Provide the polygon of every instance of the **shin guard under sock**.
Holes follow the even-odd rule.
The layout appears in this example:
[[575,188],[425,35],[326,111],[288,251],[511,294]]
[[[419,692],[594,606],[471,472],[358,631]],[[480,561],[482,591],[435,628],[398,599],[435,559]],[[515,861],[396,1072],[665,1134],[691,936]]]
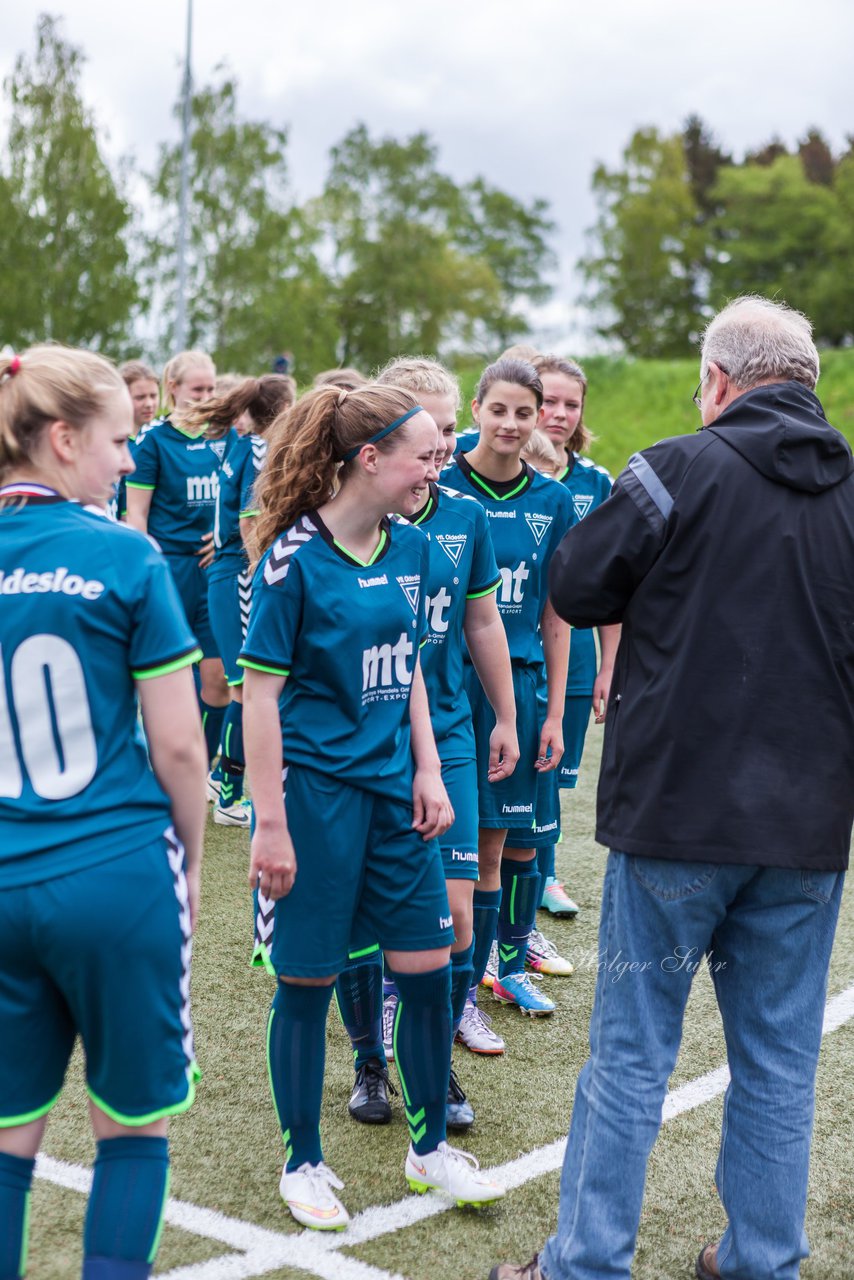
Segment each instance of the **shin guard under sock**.
[[369,954],[351,953],[347,965],[340,973],[335,984],[336,999],[340,1016],[353,1048],[355,1070],[359,1069],[367,1060],[376,1059],[385,1064],[382,1036],[382,1012],[383,994],[382,955],[377,945]]
[[439,969],[419,974],[388,973],[397,985],[399,998],[394,1027],[394,1057],[401,1083],[412,1145],[418,1155],[435,1150],[446,1137],[445,1120],[451,1049],[451,1004],[450,1000],[451,968],[449,964]]
[[243,709],[241,703],[232,701],[226,710],[222,728],[221,755],[222,781],[219,804],[223,808],[227,808],[239,802],[243,795],[244,786],[245,758],[243,740]]
[[516,974],[524,971],[528,937],[534,925],[541,884],[536,858],[523,862],[503,858],[501,866],[502,900],[499,913],[497,933],[499,962],[499,980],[510,974]]
[[486,891],[475,888],[473,894],[473,976],[472,999],[476,998],[477,987],[483,978],[493,941],[495,941],[502,890]]
[[84,1249],[83,1280],[143,1280],[150,1275],[159,1242],[169,1183],[169,1157],[167,1137],[143,1136],[122,1136],[98,1141],[91,1188],[84,1227]]
[[213,706],[205,702],[200,695],[199,700],[203,728],[210,766],[220,749],[223,722],[227,708],[226,706]]
[[326,1022],[334,985],[301,986],[278,981],[269,1016],[267,1034],[267,1055],[270,1084],[286,1151],[287,1169],[292,1172],[305,1162],[316,1166],[322,1159],[319,1126],[325,1060]]
[[29,1210],[31,1186],[35,1164],[35,1160],[0,1152],[0,1280],[14,1280],[26,1274]]
[[451,996],[452,1030],[455,1035],[459,1026],[472,980],[474,943],[473,942],[464,950],[451,954]]

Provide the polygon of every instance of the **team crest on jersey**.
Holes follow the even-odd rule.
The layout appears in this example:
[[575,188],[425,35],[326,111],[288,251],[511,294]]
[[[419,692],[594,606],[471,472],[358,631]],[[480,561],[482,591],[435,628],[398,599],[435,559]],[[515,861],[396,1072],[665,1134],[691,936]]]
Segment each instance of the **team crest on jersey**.
[[525,519],[534,536],[537,545],[540,546],[553,520],[552,516],[536,513],[525,513]]
[[413,611],[417,615],[418,611],[420,592],[420,575],[398,575],[397,580]]
[[436,541],[451,561],[456,569],[458,568],[467,542],[467,534],[436,534]]
[[594,500],[593,495],[576,495],[573,499],[573,504],[576,515],[580,522],[589,512]]

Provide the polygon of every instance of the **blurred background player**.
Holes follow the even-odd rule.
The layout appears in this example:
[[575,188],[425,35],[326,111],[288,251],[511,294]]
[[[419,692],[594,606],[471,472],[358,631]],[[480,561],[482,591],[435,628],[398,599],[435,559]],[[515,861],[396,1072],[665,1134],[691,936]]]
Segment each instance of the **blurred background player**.
[[[608,472],[584,456],[593,438],[583,419],[588,382],[580,365],[553,355],[542,355],[534,361],[543,385],[544,397],[540,429],[549,437],[561,455],[561,464],[555,476],[571,494],[576,520],[581,521],[609,497],[613,481]],[[597,724],[604,722],[620,631],[618,626],[598,626],[600,657],[598,669],[593,631],[573,628],[563,721],[564,754],[557,774],[559,789],[575,789],[592,705]],[[555,873],[555,842],[538,850],[538,861],[543,882],[541,906],[555,916],[573,916],[579,909]],[[532,952],[530,959],[536,966],[538,959],[548,968],[553,948],[545,946],[545,959]]]
[[[466,665],[466,688],[472,709],[477,748],[480,819],[478,884],[474,896],[474,981],[480,982],[495,937],[499,946],[499,971],[494,996],[532,1015],[550,1014],[556,1006],[534,986],[524,968],[528,937],[534,926],[539,880],[534,846],[504,849],[508,828],[534,824],[539,775],[556,769],[562,753],[561,727],[570,630],[556,618],[547,596],[546,575],[552,553],[574,519],[570,497],[563,488],[522,461],[521,454],[537,424],[542,402],[542,385],[534,367],[522,359],[506,359],[489,366],[482,376],[471,408],[480,437],[471,452],[459,454],[442,476],[448,487],[476,496],[486,510],[501,579],[497,602],[507,634],[513,674],[520,759],[512,778],[488,785],[489,736],[494,726],[494,714],[470,665]],[[476,1006],[476,984],[467,1002],[458,1036],[474,1052],[501,1053],[505,1047]],[[541,685],[545,692],[545,716],[538,715],[537,692]]]
[[[125,363],[119,367],[119,373],[128,389],[131,398],[133,414],[133,428],[130,443],[134,442],[142,429],[158,415],[160,388],[158,376],[150,366],[139,360],[133,360]],[[118,482],[114,499],[108,505],[108,513],[117,519],[126,519],[126,481],[124,475]]]
[[[342,1185],[323,1161],[319,1129],[327,1013],[336,976],[347,964],[348,952],[379,942],[399,993],[393,1042],[411,1135],[404,1176],[415,1191],[439,1190],[459,1203],[479,1204],[501,1196],[504,1190],[479,1173],[475,1162],[445,1143],[445,1111],[451,1054],[450,951],[453,933],[437,838],[453,820],[432,732],[417,651],[427,632],[423,593],[428,576],[428,542],[420,531],[385,514],[395,510],[417,511],[426,499],[438,443],[436,424],[404,389],[372,386],[351,392],[330,387],[309,392],[275,425],[258,490],[253,542],[262,558],[254,578],[252,615],[244,648],[246,752],[256,817],[249,877],[261,910],[275,903],[269,958],[278,978],[267,1033],[269,1073],[287,1155],[280,1190],[295,1220],[315,1229],[342,1229],[349,1216],[336,1194]],[[282,757],[287,763],[283,804]]]
[[[451,954],[451,1000],[454,1033],[459,1025],[473,973],[472,898],[478,875],[477,765],[470,707],[463,691],[463,640],[497,719],[490,741],[489,781],[510,776],[518,757],[512,679],[507,642],[494,597],[500,581],[484,509],[474,498],[456,494],[431,478],[423,505],[408,518],[426,533],[430,545],[426,596],[428,627],[421,660],[431,719],[444,781],[454,812],[454,824],[439,838],[454,932]],[[348,1109],[355,1118],[371,1124],[390,1120],[385,1058],[393,1056],[393,1029],[399,995],[393,978],[383,979],[378,947],[368,956],[354,956],[335,984],[339,1008],[354,1049],[356,1081]],[[458,381],[440,364],[427,358],[403,357],[390,362],[378,375],[378,384],[408,389],[436,422],[440,435],[436,461],[437,474],[453,454],[459,398]],[[474,1112],[453,1069],[451,1073],[445,1119],[448,1129],[466,1130],[474,1121]]]
[[243,797],[245,765],[242,722],[242,690],[244,674],[237,661],[245,636],[251,599],[251,578],[245,544],[247,525],[255,515],[253,489],[266,455],[265,434],[277,416],[294,403],[297,388],[291,377],[272,374],[259,378],[235,379],[230,388],[181,412],[181,425],[186,431],[204,430],[208,438],[224,437],[227,443],[219,474],[213,530],[214,559],[207,573],[209,618],[231,695],[222,730],[219,775],[220,786],[212,817],[217,824],[249,827],[252,810]]
[[[117,370],[99,355],[55,346],[38,346],[0,363],[0,537],[4,603],[0,615],[0,1237],[0,1276],[25,1274],[30,1188],[36,1155],[78,1033],[83,1039],[90,1116],[98,1148],[84,1229],[83,1280],[147,1277],[154,1261],[168,1189],[167,1118],[191,1106],[196,1081],[188,997],[191,932],[197,912],[204,812],[205,753],[191,671],[198,652],[164,560],[147,539],[85,508],[103,507],[119,478],[133,471],[127,445],[135,423],[128,391]],[[146,742],[136,724],[140,699]]]
[[315,375],[313,382],[313,388],[332,386],[346,390],[355,390],[368,384],[368,379],[357,369],[350,367],[341,367],[322,371]]
[[205,440],[203,427],[186,428],[180,425],[180,412],[215,394],[216,370],[209,356],[199,351],[184,351],[169,361],[164,371],[164,396],[168,415],[140,435],[132,452],[136,470],[127,485],[127,524],[155,538],[171,568],[188,624],[196,637],[203,654],[199,666],[201,712],[210,763],[219,752],[222,728],[230,694],[209,619],[206,569],[213,555],[211,540],[223,442]]

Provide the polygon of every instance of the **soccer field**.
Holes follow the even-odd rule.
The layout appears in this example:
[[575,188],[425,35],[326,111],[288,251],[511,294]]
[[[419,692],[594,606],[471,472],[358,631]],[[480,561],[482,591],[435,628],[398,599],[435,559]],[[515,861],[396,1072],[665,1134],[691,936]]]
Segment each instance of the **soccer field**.
[[[325,1158],[346,1185],[342,1198],[356,1221],[333,1239],[297,1229],[277,1194],[283,1152],[265,1077],[264,1036],[272,982],[263,971],[250,971],[251,909],[246,880],[248,836],[208,823],[201,919],[195,943],[193,1001],[198,1059],[205,1074],[193,1109],[172,1124],[173,1175],[170,1204],[156,1271],[175,1280],[230,1280],[319,1276],[335,1280],[483,1280],[497,1259],[527,1260],[555,1226],[561,1141],[567,1130],[575,1078],[586,1056],[586,1037],[596,975],[598,910],[605,855],[593,839],[595,786],[602,730],[592,726],[578,792],[563,794],[564,843],[558,848],[558,869],[583,911],[575,921],[554,921],[540,913],[539,924],[577,966],[573,977],[543,980],[559,1007],[552,1018],[532,1022],[483,993],[480,999],[508,1044],[505,1057],[485,1060],[455,1046],[454,1064],[478,1114],[475,1127],[457,1144],[474,1153],[484,1166],[503,1166],[515,1189],[496,1207],[478,1214],[446,1209],[431,1197],[410,1196],[402,1171],[408,1135],[399,1097],[391,1126],[368,1128],[353,1123],[345,1111],[353,1076],[349,1046],[335,1015],[330,1014],[323,1126]],[[689,1280],[701,1242],[715,1238],[724,1224],[713,1181],[722,1106],[724,1044],[710,980],[702,969],[694,984],[664,1126],[652,1157],[634,1275],[637,1280]],[[844,899],[831,970],[828,1021],[818,1078],[816,1125],[807,1223],[813,1254],[802,1270],[803,1280],[851,1280],[854,1248],[854,909],[850,893]],[[79,1275],[85,1175],[94,1150],[85,1115],[81,1058],[76,1055],[63,1096],[49,1121],[43,1162],[32,1194],[30,1280],[68,1280]]]

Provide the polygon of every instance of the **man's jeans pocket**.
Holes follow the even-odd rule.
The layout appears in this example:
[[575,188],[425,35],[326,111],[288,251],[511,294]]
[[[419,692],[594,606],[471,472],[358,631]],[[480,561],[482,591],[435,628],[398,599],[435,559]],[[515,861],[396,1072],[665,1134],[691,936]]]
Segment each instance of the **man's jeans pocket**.
[[629,855],[629,864],[634,878],[651,894],[663,902],[674,902],[690,898],[705,891],[716,877],[720,869],[719,864],[704,862],[686,862]]
[[822,904],[828,903],[832,897],[838,881],[845,872],[821,871],[801,871],[801,887],[804,894],[808,897]]

